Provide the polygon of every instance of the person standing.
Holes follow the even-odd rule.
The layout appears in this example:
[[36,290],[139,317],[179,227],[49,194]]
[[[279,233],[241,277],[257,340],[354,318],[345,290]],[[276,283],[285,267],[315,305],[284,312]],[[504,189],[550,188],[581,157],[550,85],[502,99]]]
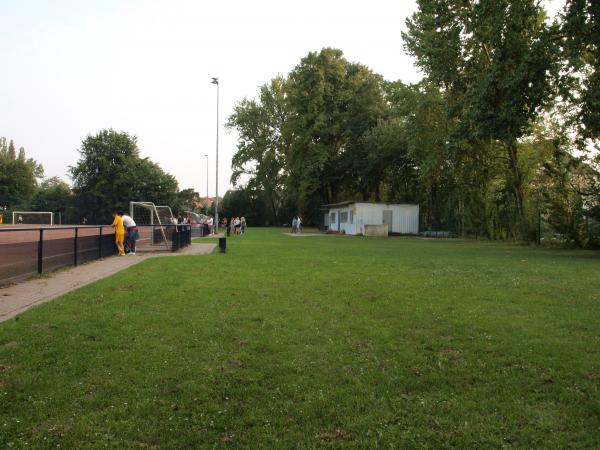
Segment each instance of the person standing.
[[296,233],[297,225],[297,218],[295,215],[292,220],[292,226],[291,233]]
[[209,216],[207,223],[209,231],[209,235],[212,235],[213,233],[213,220],[212,216]]
[[241,233],[242,235],[245,234],[246,226],[247,226],[245,217],[243,215],[240,220],[241,222]]
[[139,237],[139,234],[137,226],[133,218],[126,214],[122,214],[122,219],[126,234],[126,239],[125,243],[128,250],[129,250],[128,255],[136,255],[136,242]]
[[302,224],[302,220],[301,220],[300,216],[297,216],[296,223],[297,232],[300,233],[302,233],[302,227],[301,229]]
[[114,220],[112,225],[115,229],[115,243],[117,247],[120,256],[125,256],[124,245],[123,246],[125,231],[122,218],[122,212],[120,216],[118,212],[113,212],[113,216]]

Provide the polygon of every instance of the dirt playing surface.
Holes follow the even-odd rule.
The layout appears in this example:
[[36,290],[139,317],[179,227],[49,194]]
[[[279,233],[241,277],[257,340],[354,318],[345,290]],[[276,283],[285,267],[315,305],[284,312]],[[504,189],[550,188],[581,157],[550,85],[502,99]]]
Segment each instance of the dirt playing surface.
[[0,289],[0,322],[7,320],[21,313],[34,306],[51,300],[73,290],[113,274],[147,259],[155,257],[169,257],[210,254],[217,245],[213,243],[206,243],[198,244],[194,243],[175,253],[168,252],[147,254],[138,253],[137,255],[120,257],[115,256],[92,262],[57,272],[43,278],[38,278]]

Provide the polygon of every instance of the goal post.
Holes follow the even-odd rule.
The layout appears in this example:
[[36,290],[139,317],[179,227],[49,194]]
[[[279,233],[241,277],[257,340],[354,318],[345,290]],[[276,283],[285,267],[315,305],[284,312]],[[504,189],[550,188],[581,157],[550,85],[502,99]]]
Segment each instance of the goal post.
[[[138,226],[149,226],[151,230],[150,237],[150,241],[151,245],[156,245],[158,240],[162,240],[167,249],[169,248],[169,244],[165,230],[168,225],[172,225],[174,222],[174,218],[170,207],[166,206],[158,206],[151,202],[132,202],[130,204],[130,215]],[[156,239],[155,232],[157,230],[158,230],[160,238]]]
[[42,224],[49,225],[54,225],[54,213],[46,211],[12,211],[12,224],[23,224],[38,225]]

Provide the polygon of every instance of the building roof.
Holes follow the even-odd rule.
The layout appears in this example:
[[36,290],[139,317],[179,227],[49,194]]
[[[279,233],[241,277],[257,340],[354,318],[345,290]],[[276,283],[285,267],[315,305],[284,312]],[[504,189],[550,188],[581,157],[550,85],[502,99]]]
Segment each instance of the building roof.
[[332,204],[327,204],[322,206],[321,209],[326,209],[339,208],[351,205],[352,204],[365,204],[382,205],[405,206],[418,206],[418,204],[406,203],[393,203],[381,202],[359,201],[346,201]]

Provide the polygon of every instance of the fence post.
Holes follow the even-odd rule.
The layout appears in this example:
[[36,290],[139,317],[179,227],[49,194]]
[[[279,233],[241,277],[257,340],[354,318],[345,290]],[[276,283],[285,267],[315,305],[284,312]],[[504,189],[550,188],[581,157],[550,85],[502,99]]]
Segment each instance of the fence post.
[[40,230],[38,245],[38,274],[42,275],[43,269],[43,235],[44,229],[40,228],[39,232]]
[[101,226],[99,227],[98,246],[98,256],[100,260],[102,257],[102,237],[103,227]]
[[74,247],[74,265],[77,266],[78,264],[78,228],[75,228]]

